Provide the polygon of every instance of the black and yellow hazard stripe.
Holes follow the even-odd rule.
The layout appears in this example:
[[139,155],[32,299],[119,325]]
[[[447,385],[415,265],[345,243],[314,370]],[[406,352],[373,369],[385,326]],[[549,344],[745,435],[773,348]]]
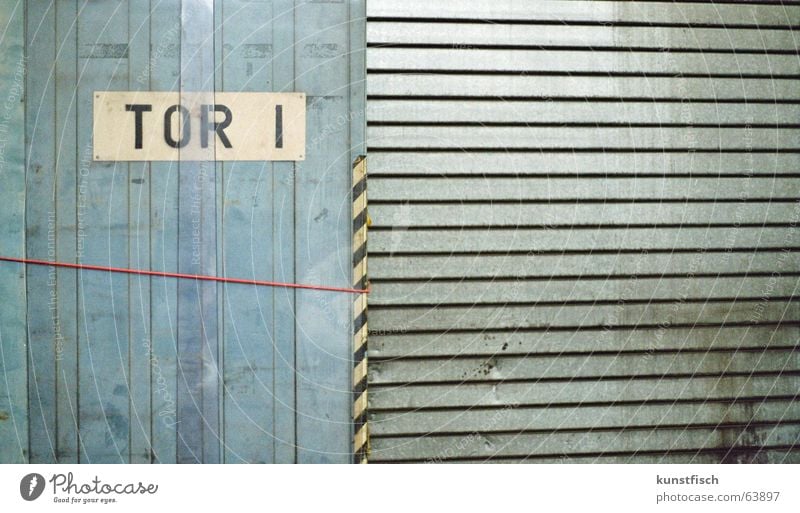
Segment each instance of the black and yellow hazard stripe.
[[[353,390],[354,449],[354,462],[359,463],[367,463],[369,448],[367,411],[367,293],[357,295],[354,305]],[[367,270],[367,228],[370,222],[367,211],[367,192],[366,159],[360,156],[353,164],[353,188],[352,192],[353,210],[353,288],[365,290],[368,288]]]

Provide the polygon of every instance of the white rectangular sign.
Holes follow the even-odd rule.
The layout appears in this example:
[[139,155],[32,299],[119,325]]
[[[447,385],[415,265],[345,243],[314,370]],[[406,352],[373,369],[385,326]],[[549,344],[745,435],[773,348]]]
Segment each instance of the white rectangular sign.
[[194,92],[96,91],[94,95],[93,146],[95,161],[176,161],[180,160],[209,161],[296,161],[305,159],[306,115],[306,98],[304,93],[224,92]]

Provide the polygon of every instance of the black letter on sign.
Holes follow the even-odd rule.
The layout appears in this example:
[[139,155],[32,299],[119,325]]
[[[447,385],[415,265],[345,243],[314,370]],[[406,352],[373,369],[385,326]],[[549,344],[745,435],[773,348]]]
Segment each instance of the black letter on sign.
[[[229,107],[219,104],[213,105],[204,105],[201,111],[201,148],[208,148],[208,132],[212,130],[216,132],[223,144],[227,148],[232,148],[231,144],[224,131],[230,124],[232,120],[232,114]],[[226,118],[220,123],[213,122],[209,125],[208,114],[209,111],[223,112]]]
[[[164,138],[166,143],[173,148],[183,148],[188,144],[191,134],[189,110],[180,105],[174,105],[165,110],[164,121]],[[178,110],[180,109],[182,116],[182,124],[180,128],[181,133],[181,137],[180,141],[175,141],[172,136],[172,114]]]
[[143,117],[143,112],[148,112],[152,111],[152,106],[148,104],[125,104],[126,111],[135,113],[135,149],[142,149]]
[[282,105],[275,105],[275,148],[283,148],[283,128],[282,109]]

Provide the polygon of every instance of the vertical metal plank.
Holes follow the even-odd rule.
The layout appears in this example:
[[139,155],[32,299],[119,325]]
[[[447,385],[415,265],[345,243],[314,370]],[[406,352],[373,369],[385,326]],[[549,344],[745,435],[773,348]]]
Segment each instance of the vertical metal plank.
[[[225,367],[224,356],[225,344],[224,325],[224,283],[217,283],[215,287],[216,298],[223,298],[215,302],[216,310],[216,325],[218,342],[216,348],[218,375],[218,383],[217,403],[219,415],[218,432],[217,436],[220,443],[220,462],[225,463],[224,447],[226,438],[224,416],[225,402],[225,396],[223,392],[224,380],[223,371]],[[221,276],[223,264],[223,234],[224,228],[222,220],[223,204],[224,200],[222,192],[223,188],[223,162],[215,162],[215,178],[214,185],[215,189],[216,225],[216,243],[215,250],[216,274]],[[214,64],[213,91],[220,91],[224,88],[222,83],[224,74],[220,60],[222,55],[223,31],[222,0],[213,0],[215,12],[213,23],[214,32],[213,41],[213,54]]]
[[[294,463],[297,459],[296,448],[295,385],[295,325],[296,291],[289,288],[276,288],[271,291],[273,298],[273,309],[274,379],[273,392],[275,415],[273,436],[274,442],[275,461],[281,463]],[[276,281],[295,282],[294,198],[295,182],[295,162],[273,162],[272,167],[272,199],[273,221],[272,232],[273,274]],[[273,34],[272,70],[273,78],[272,91],[291,92],[295,90],[295,0],[274,0],[272,16]]]
[[[77,118],[76,94],[77,80],[77,0],[56,0],[56,36],[57,46],[55,70],[56,179],[56,216],[58,220],[56,236],[56,256],[59,261],[73,262],[77,260],[76,203],[78,170],[92,160],[91,147],[77,148]],[[56,311],[57,319],[56,338],[57,458],[60,463],[78,463],[78,358],[77,335],[77,270],[59,268],[56,272],[57,304]]]
[[[3,106],[0,110],[0,139],[3,143],[0,153],[0,179],[3,185],[0,189],[0,225],[4,226],[0,240],[0,253],[17,256],[22,255],[25,249],[25,132],[21,129],[25,123],[25,1],[6,1],[0,12],[0,88],[3,92]],[[29,455],[28,432],[28,390],[27,367],[25,269],[18,265],[3,264],[0,268],[0,297],[4,298],[0,311],[0,410],[0,464],[27,462]]]
[[[148,353],[151,329],[150,322],[150,278],[132,275],[129,279],[130,357],[130,438],[129,457],[131,463],[146,463],[150,462],[151,416],[151,380]],[[132,267],[139,269],[150,269],[150,165],[145,162],[130,163],[129,183],[128,214],[130,230],[130,260]],[[140,78],[147,70],[150,60],[150,10],[147,2],[128,2],[129,14],[129,90],[148,90],[147,86]]]
[[[55,78],[53,65],[55,54],[55,5],[51,2],[36,2],[28,5],[27,42],[29,50],[27,85],[26,136],[28,153],[26,179],[26,255],[30,258],[55,260],[55,227],[57,222],[54,199],[55,155],[54,146],[56,137],[53,114],[55,105]],[[56,461],[55,377],[55,336],[50,307],[55,304],[55,267],[26,267],[28,323],[30,436],[31,462],[51,463]]]
[[[224,387],[225,462],[269,463],[275,460],[272,435],[274,418],[273,403],[273,291],[263,287],[240,285],[225,285],[223,294],[224,310]],[[266,162],[232,162],[223,164],[222,213],[223,275],[261,280],[273,280],[272,227],[272,166]],[[222,1],[222,87],[226,92],[270,90],[272,83],[272,68],[270,64],[272,37],[272,12],[269,4],[258,4],[241,0]]]
[[[217,285],[212,283],[186,280],[180,280],[178,287],[178,419],[178,462],[189,463],[200,462],[215,463],[220,461],[219,412],[219,372],[217,366],[218,352]],[[198,162],[179,162],[179,216],[178,247],[180,272],[191,274],[213,274],[217,272],[216,257],[217,237],[216,214],[216,167],[213,161],[213,147],[205,160]],[[181,92],[207,92],[204,102],[212,103],[214,86],[214,3],[181,2]],[[186,105],[190,110],[197,105]]]
[[[80,429],[82,462],[97,463],[127,462],[129,442],[128,327],[128,278],[112,273],[81,271],[78,276]],[[126,2],[92,2],[81,9],[78,19],[79,82],[78,87],[78,148],[91,147],[93,95],[94,90],[124,90],[128,84],[127,44],[128,40],[128,15]],[[86,172],[81,169],[78,190],[78,243],[79,261],[83,263],[116,266],[128,266],[128,165],[88,161]]]
[[349,108],[351,152],[350,157],[353,163],[361,156],[366,155],[366,0],[352,0],[348,2],[349,8],[349,55],[348,53],[350,76],[350,104]]
[[[348,7],[347,3],[306,3],[296,10],[296,87],[309,95],[307,123],[313,130],[307,150],[306,160],[297,164],[295,219],[297,279],[300,283],[350,283],[351,267],[350,185],[351,170],[348,113],[349,104]],[[297,430],[298,462],[351,462],[351,329],[351,296],[303,290],[297,296]]]
[[[159,278],[152,280],[150,317],[152,331],[146,347],[151,368],[152,440],[151,462],[164,463],[175,463],[177,456],[177,310],[177,281],[173,279]],[[178,163],[152,162],[150,175],[151,209],[150,233],[152,260],[153,268],[168,271],[178,269]],[[179,89],[180,49],[181,26],[180,22],[181,0],[162,0],[151,4],[151,47],[150,62],[147,72],[137,77],[149,89],[157,91],[175,91]]]
[[[352,0],[349,4],[349,41],[350,101],[349,105],[350,133],[350,160],[355,163],[366,153],[366,0]],[[361,329],[354,325],[354,349],[351,382],[354,387],[354,400],[357,400],[362,376],[357,374],[357,369],[363,369],[363,381],[364,395],[366,395],[366,329],[366,325]],[[354,461],[366,462],[368,457],[368,432],[366,424],[362,428],[354,410],[354,419],[352,430]],[[352,310],[350,316],[355,322],[360,316],[356,313],[358,301],[351,303]],[[364,360],[361,366],[358,358],[362,348],[359,344],[363,341]],[[358,433],[363,429],[363,452],[359,446]],[[356,227],[351,225],[351,240],[356,241]],[[353,265],[357,266],[355,252]],[[366,254],[364,254],[364,267],[366,267]],[[352,200],[356,199],[354,190]],[[366,408],[366,397],[363,404]],[[366,282],[366,269],[364,269],[365,277]],[[366,168],[366,161],[362,163]]]

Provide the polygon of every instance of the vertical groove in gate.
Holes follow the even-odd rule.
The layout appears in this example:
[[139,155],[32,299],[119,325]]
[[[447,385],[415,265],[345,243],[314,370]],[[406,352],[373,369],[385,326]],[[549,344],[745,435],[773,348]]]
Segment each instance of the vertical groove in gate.
[[[354,320],[353,371],[353,380],[354,462],[359,463],[367,463],[368,453],[367,392],[367,294],[359,294],[354,304],[353,316]],[[367,229],[369,222],[367,210],[366,169],[366,160],[363,156],[356,159],[353,166],[353,288],[366,289],[368,284],[367,275]]]

